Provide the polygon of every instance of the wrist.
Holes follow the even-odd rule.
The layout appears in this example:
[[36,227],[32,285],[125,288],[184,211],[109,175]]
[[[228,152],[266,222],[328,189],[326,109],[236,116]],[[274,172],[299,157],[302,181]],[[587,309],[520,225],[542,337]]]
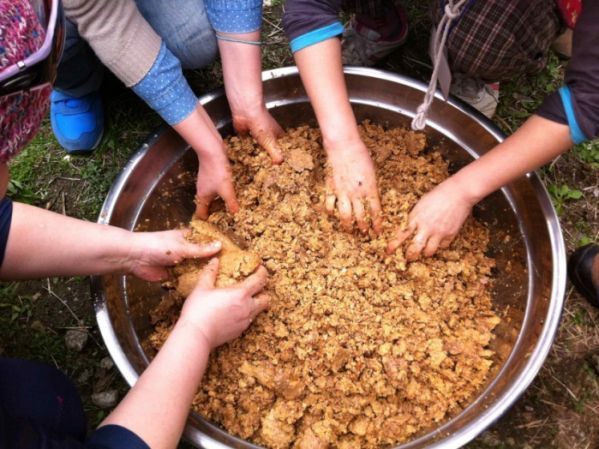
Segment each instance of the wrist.
[[123,236],[119,238],[119,241],[126,242],[123,247],[119,252],[122,253],[119,257],[119,266],[118,271],[124,272],[130,274],[132,273],[136,263],[144,257],[144,251],[146,247],[143,241],[143,234],[145,233],[139,232],[127,231],[123,230]]
[[446,179],[442,184],[447,188],[454,192],[456,197],[461,199],[471,207],[483,199],[490,192],[486,192],[485,186],[478,183],[475,178],[469,177],[467,173],[464,173],[464,168],[454,175]]
[[214,142],[213,144],[209,145],[194,147],[193,148],[198,157],[199,161],[206,164],[217,163],[217,161],[221,161],[226,154],[226,151],[223,140],[219,142]]
[[197,345],[208,353],[212,350],[213,345],[211,340],[208,335],[207,326],[190,321],[183,314],[176,323],[173,332],[191,341],[197,342]]
[[131,273],[134,261],[140,258],[138,240],[138,233],[111,226],[107,226],[104,232],[106,232],[106,241],[111,243],[104,246],[103,254],[100,254],[99,259],[104,261],[105,267],[104,272],[111,273]]
[[333,132],[328,134],[323,131],[323,146],[328,157],[333,159],[341,157],[356,150],[357,148],[361,149],[365,149],[365,146],[356,128],[355,132],[351,131]]
[[267,111],[261,91],[259,94],[252,95],[251,93],[246,96],[242,95],[241,98],[237,99],[233,97],[229,100],[229,104],[232,114],[233,120],[250,120],[255,117],[257,117]]

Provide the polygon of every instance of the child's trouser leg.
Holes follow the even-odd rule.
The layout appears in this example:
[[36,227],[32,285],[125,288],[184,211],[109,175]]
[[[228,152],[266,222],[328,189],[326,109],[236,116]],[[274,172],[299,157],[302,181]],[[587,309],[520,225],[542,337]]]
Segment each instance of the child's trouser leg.
[[58,67],[56,80],[54,84],[54,89],[69,96],[78,98],[97,91],[102,83],[104,69],[102,64],[91,49],[86,41],[79,36],[76,25],[67,19],[65,22],[65,45],[60,63]]

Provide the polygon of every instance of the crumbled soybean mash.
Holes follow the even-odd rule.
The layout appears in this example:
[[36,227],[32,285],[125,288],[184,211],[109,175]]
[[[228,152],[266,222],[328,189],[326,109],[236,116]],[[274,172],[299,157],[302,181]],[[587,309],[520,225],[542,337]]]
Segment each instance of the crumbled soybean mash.
[[[384,216],[384,229],[381,236],[344,233],[336,217],[329,217],[323,209],[325,161],[319,130],[305,126],[289,130],[280,142],[287,160],[277,167],[271,164],[266,153],[249,137],[232,137],[226,140],[241,210],[233,217],[224,212],[213,213],[208,221],[226,232],[232,232],[247,243],[247,248],[260,257],[271,275],[267,290],[272,296],[271,308],[259,316],[242,337],[214,351],[192,408],[233,434],[273,449],[380,448],[403,442],[463,409],[484,384],[493,360],[489,346],[493,330],[500,321],[491,304],[491,270],[495,262],[484,254],[488,243],[488,229],[470,217],[453,244],[433,257],[406,263],[401,247],[393,256],[385,255],[386,242],[406,219],[418,198],[448,176],[447,165],[438,152],[426,149],[425,135],[401,129],[386,130],[366,121],[359,130],[375,161]],[[153,341],[158,348],[176,317],[175,313],[160,320]]]

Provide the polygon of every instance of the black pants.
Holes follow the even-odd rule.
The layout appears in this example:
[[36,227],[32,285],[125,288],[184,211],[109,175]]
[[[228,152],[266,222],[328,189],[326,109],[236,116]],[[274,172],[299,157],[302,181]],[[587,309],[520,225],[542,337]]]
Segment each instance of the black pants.
[[52,449],[56,447],[80,447],[86,435],[86,420],[81,400],[73,384],[63,373],[44,363],[16,359],[0,358],[0,449]]

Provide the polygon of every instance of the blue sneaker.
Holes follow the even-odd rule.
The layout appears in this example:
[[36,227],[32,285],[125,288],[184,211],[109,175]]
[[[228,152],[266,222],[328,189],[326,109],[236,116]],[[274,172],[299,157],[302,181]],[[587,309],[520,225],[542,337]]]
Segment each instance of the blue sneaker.
[[50,112],[52,129],[60,145],[69,153],[83,153],[90,152],[100,143],[103,133],[103,110],[101,97],[98,91],[79,98],[72,97],[54,90],[51,95],[51,103]]

